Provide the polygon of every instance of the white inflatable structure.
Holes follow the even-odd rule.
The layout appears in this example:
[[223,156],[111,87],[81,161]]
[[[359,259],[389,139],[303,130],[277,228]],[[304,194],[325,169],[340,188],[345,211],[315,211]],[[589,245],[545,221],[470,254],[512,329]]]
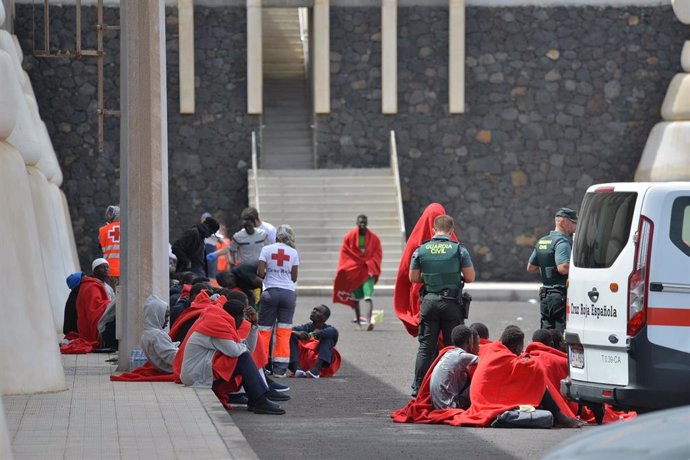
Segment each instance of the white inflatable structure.
[[[681,60],[681,64],[685,73],[677,74],[671,81],[661,108],[661,114],[663,121],[654,126],[647,141],[635,175],[635,180],[639,182],[654,181],[675,181],[690,180],[690,40],[683,45]],[[673,0],[673,9],[678,19],[685,24],[690,24],[690,0]]]
[[[38,112],[30,83],[21,67],[21,53],[14,38],[6,31],[0,29],[0,148],[0,258],[3,262],[3,270],[0,282],[2,320],[0,327],[0,394],[20,394],[64,390],[65,380],[59,351],[57,329],[61,326],[67,289],[64,278],[75,269],[74,246],[63,196],[58,188],[63,177]],[[5,458],[4,443],[6,429],[3,418],[0,422],[0,458]],[[0,2],[0,24],[5,16]]]
[[6,460],[12,460],[12,455],[10,439],[9,439],[6,422],[3,409],[2,399],[0,397],[0,458]]

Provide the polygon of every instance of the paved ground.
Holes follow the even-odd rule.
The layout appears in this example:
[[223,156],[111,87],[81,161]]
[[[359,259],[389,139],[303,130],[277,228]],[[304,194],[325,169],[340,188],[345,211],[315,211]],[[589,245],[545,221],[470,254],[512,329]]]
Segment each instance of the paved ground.
[[[335,305],[331,322],[341,331],[339,346],[344,362],[340,372],[334,378],[317,380],[285,379],[292,387],[292,400],[284,404],[288,414],[278,417],[259,417],[244,411],[233,411],[232,418],[260,458],[447,458],[456,455],[490,459],[540,459],[550,448],[583,430],[511,430],[462,428],[394,423],[388,418],[391,411],[401,407],[408,401],[417,343],[404,329],[393,313],[391,297],[378,297],[375,307],[385,309],[385,321],[372,332],[360,331],[350,321],[354,316],[348,307]],[[480,321],[488,325],[494,339],[507,324],[518,324],[529,338],[538,323],[538,305],[522,302],[477,302],[472,305],[469,322]],[[330,303],[328,297],[299,297],[295,324],[302,323],[315,303]]]
[[[292,387],[292,400],[283,404],[289,413],[283,416],[259,416],[240,409],[226,413],[209,390],[196,390],[169,383],[111,383],[108,378],[115,367],[104,362],[108,355],[63,356],[69,390],[59,393],[3,397],[15,458],[27,459],[170,458],[187,459],[258,458],[441,458],[459,455],[491,459],[538,459],[556,444],[583,430],[511,430],[462,428],[392,423],[388,414],[407,403],[417,344],[393,315],[391,296],[378,296],[376,307],[385,309],[385,319],[373,332],[360,331],[350,321],[354,315],[348,307],[335,305],[331,323],[341,330],[339,348],[344,358],[342,369],[335,378],[315,380],[285,379]],[[484,321],[495,338],[507,324],[519,324],[529,337],[538,322],[537,306],[526,302],[484,302],[473,303],[469,322]],[[318,303],[330,303],[328,298],[300,296],[295,323],[306,319],[311,308]]]

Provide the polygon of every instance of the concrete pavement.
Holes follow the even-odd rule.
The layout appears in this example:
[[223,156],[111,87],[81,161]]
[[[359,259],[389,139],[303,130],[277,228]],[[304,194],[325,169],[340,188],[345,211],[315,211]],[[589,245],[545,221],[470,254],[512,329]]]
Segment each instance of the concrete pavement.
[[[209,459],[222,458],[389,458],[439,458],[454,455],[470,455],[475,458],[538,459],[551,448],[582,430],[509,430],[458,428],[443,426],[396,424],[389,419],[389,413],[408,402],[417,343],[394,316],[391,297],[378,293],[375,308],[384,310],[384,321],[371,332],[361,331],[350,321],[354,316],[350,308],[333,304],[331,323],[340,329],[339,349],[344,359],[340,373],[333,378],[316,380],[288,379],[282,381],[291,385],[292,400],[282,404],[288,412],[283,416],[257,416],[241,408],[226,413],[210,390],[196,390],[169,383],[125,383],[108,381],[116,366],[104,362],[108,355],[63,356],[69,387],[67,392],[3,398],[14,454],[16,459],[177,458]],[[482,321],[488,325],[493,339],[509,324],[518,324],[529,337],[538,324],[538,305],[526,301],[512,302],[474,301],[468,322]],[[313,305],[320,303],[330,304],[330,298],[299,295],[295,324],[305,322]]]

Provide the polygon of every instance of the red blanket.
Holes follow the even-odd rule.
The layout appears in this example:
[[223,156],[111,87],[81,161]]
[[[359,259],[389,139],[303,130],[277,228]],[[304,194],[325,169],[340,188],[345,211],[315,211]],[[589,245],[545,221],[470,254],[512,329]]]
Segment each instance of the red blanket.
[[351,293],[358,288],[372,275],[377,282],[381,272],[381,263],[383,254],[380,240],[377,235],[367,229],[365,235],[365,251],[363,255],[359,247],[359,228],[357,227],[347,233],[341,246],[339,260],[333,289],[332,302],[341,303],[354,308],[357,303],[351,299]]
[[[403,323],[409,334],[416,337],[418,333],[420,300],[419,293],[422,284],[412,284],[409,280],[409,271],[411,259],[414,252],[422,243],[433,238],[433,222],[436,217],[445,214],[445,210],[443,206],[437,203],[432,203],[425,210],[417,222],[409,237],[399,265],[394,292],[394,304],[396,315]],[[457,241],[454,232],[450,239]]]
[[532,342],[526,348],[523,357],[528,356],[539,364],[544,372],[546,379],[548,388],[554,400],[565,415],[569,417],[576,417],[578,407],[577,403],[569,402],[560,394],[560,381],[568,376],[568,358],[566,354],[553,348],[538,342]]
[[98,342],[98,323],[110,301],[107,295],[106,289],[101,281],[93,277],[83,276],[79,293],[77,297],[77,325],[79,337],[89,342]]
[[[258,369],[263,368],[268,362],[268,354],[266,351],[262,340],[258,339],[254,350],[251,354],[252,358],[256,365]],[[247,338],[251,329],[251,323],[245,320],[241,324],[240,328],[238,330],[239,337],[243,340]]]
[[[578,403],[568,400],[560,394],[560,381],[568,376],[569,370],[568,358],[566,354],[540,343],[533,342],[526,347],[525,352],[542,365],[549,383],[549,388],[555,400],[564,414],[574,418],[580,409]],[[610,405],[606,404],[605,407],[603,423],[609,423],[625,419],[636,417],[636,412],[625,412],[614,410]],[[596,423],[595,417],[592,411],[586,407],[582,407],[579,418],[588,423]]]
[[[438,361],[436,360],[425,377],[416,400],[411,401],[406,407],[391,414],[393,421],[411,423],[441,423],[459,426],[488,426],[498,415],[519,405],[524,404],[536,407],[540,404],[546,387],[546,380],[543,370],[535,360],[516,356],[499,341],[488,345],[480,360],[471,382],[470,390],[471,406],[466,412],[460,409],[432,410],[428,386],[431,375],[431,371]],[[439,356],[453,347],[448,347]]]
[[79,337],[79,333],[71,332],[64,337],[67,339],[72,341],[68,344],[60,347],[61,354],[84,354],[92,352],[99,345],[98,341],[88,341]]
[[[181,383],[180,376],[182,364],[184,357],[184,351],[189,338],[194,332],[198,332],[214,338],[232,340],[236,342],[241,341],[235,327],[235,321],[226,311],[221,308],[207,308],[195,323],[189,331],[185,339],[180,346],[179,350],[173,362],[173,372],[176,382]],[[236,365],[236,358],[226,356],[219,352],[216,352],[213,358],[213,362],[212,366],[214,375],[214,380],[219,379],[230,381]]]
[[119,375],[110,375],[110,381],[135,382],[174,382],[174,374],[170,373],[164,373],[155,368],[149,361],[147,363],[129,372],[126,372]]
[[[319,341],[315,339],[309,339],[307,340],[301,340],[298,342],[299,348],[299,358],[300,368],[306,370],[311,369],[316,363],[318,359],[318,347]],[[332,377],[339,369],[341,365],[341,356],[337,349],[333,347],[333,356],[329,367],[321,368],[320,377]]]
[[205,290],[202,290],[196,297],[190,306],[181,313],[173,324],[169,333],[170,336],[173,341],[180,341],[181,339],[179,335],[183,326],[190,321],[195,321],[205,309],[211,306],[218,306],[222,307],[226,300],[222,295],[217,301],[212,301]]

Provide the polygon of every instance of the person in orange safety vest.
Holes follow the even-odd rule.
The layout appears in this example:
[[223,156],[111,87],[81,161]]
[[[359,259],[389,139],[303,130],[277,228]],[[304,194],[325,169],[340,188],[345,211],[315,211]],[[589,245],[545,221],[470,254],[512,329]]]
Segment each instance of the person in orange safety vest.
[[120,206],[110,205],[106,210],[105,214],[106,224],[99,229],[99,243],[103,254],[103,258],[107,260],[109,264],[109,275],[116,280],[119,280],[120,272],[120,240],[121,236],[120,219]]

